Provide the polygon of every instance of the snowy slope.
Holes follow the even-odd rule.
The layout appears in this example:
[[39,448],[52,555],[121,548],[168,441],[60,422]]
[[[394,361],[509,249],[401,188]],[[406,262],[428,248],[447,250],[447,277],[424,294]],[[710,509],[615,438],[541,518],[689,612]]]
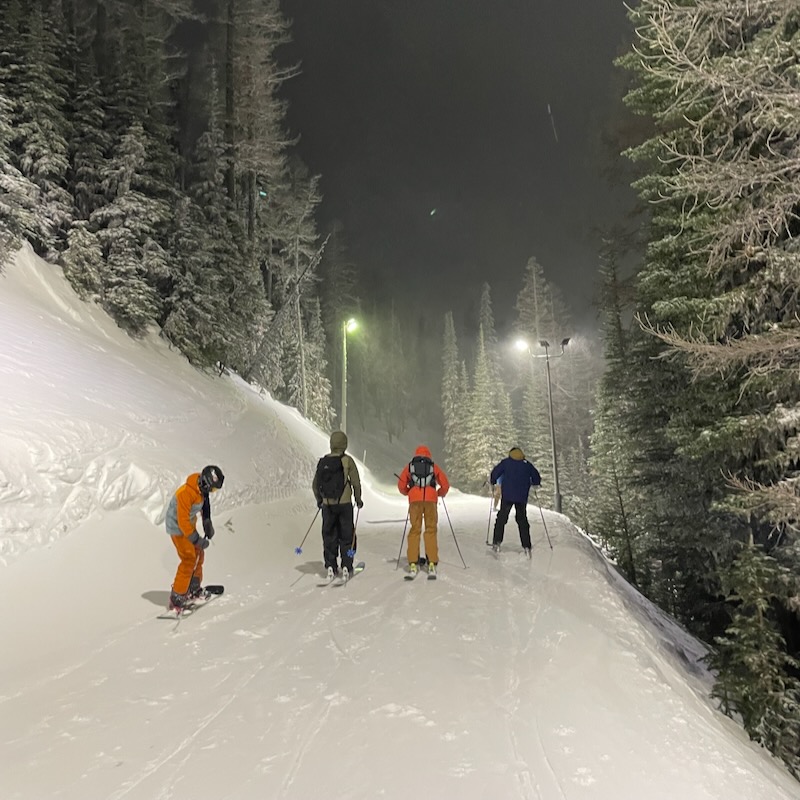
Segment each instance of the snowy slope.
[[[315,515],[308,486],[316,458],[326,450],[327,434],[236,379],[199,374],[156,337],[134,343],[101,313],[78,302],[57,271],[25,252],[0,280],[0,554],[0,576],[7,600],[0,621],[0,796],[1,800],[215,798],[529,798],[781,800],[800,797],[800,786],[707,700],[708,679],[697,662],[703,649],[623,584],[592,546],[563,516],[544,513],[553,547],[549,548],[537,508],[530,506],[535,546],[532,563],[517,553],[515,525],[507,529],[508,550],[496,558],[485,546],[488,500],[451,494],[446,508],[468,567],[464,570],[444,508],[440,505],[441,578],[406,583],[396,565],[407,507],[394,490],[365,476],[365,505],[359,520],[359,555],[369,566],[346,587],[317,588],[322,566],[318,519],[298,557],[294,552]],[[227,594],[179,625],[155,619],[165,601],[177,560],[162,525],[164,503],[185,475],[211,461],[227,473],[225,489],[213,497],[217,535],[207,554],[206,580],[226,583]]]

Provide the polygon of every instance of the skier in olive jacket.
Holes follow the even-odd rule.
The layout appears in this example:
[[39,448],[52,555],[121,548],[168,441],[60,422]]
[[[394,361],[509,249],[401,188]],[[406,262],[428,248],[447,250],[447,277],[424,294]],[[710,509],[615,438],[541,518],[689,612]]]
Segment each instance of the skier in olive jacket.
[[328,579],[332,579],[338,572],[341,563],[342,574],[346,569],[348,576],[353,574],[353,558],[357,545],[355,534],[352,499],[360,510],[363,506],[359,471],[353,459],[345,453],[348,443],[347,435],[341,431],[334,431],[330,437],[330,453],[320,460],[311,486],[318,506],[322,512],[323,556]]

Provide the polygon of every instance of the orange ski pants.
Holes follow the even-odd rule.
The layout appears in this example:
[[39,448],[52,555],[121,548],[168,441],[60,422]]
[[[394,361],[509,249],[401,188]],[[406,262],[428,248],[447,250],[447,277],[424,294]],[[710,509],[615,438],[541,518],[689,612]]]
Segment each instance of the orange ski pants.
[[433,563],[438,563],[438,547],[437,536],[438,516],[437,501],[417,501],[409,503],[409,514],[410,528],[408,536],[408,563],[418,562],[420,554],[420,539],[424,520],[424,543],[426,558]]
[[192,577],[202,584],[204,556],[204,550],[193,545],[185,535],[172,535],[171,539],[178,553],[180,560],[172,587],[173,591],[177,594],[187,594]]

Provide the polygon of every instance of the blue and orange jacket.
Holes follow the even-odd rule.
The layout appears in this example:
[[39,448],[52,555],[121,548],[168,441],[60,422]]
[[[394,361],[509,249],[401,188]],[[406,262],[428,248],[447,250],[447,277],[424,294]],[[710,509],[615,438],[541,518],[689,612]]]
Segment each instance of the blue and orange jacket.
[[[444,497],[449,490],[450,485],[446,474],[434,462],[433,469],[435,487],[431,486],[418,487],[412,484],[409,465],[407,464],[398,479],[398,488],[401,493],[408,496],[410,502],[430,501],[437,502],[437,497]],[[433,460],[430,451],[426,446],[419,446],[414,453],[415,456],[422,456]]]
[[204,508],[209,502],[208,497],[203,495],[200,491],[198,481],[201,474],[196,472],[189,475],[183,485],[179,487],[171,499],[167,510],[165,522],[167,533],[172,536],[182,536],[191,537],[196,535],[196,524],[197,516],[202,513],[204,517],[210,515],[208,507],[204,513]]

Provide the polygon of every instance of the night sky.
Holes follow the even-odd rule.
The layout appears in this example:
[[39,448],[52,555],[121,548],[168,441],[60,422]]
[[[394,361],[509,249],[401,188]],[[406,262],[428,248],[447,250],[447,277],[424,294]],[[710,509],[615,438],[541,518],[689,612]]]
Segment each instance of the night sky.
[[496,321],[501,331],[511,322],[526,260],[534,255],[571,305],[579,329],[594,326],[598,227],[625,221],[634,200],[604,136],[621,114],[621,76],[611,62],[630,40],[622,0],[281,0],[283,12],[292,22],[293,45],[281,49],[284,61],[302,61],[302,74],[284,86],[290,132],[302,136],[296,149],[313,173],[322,175],[320,222],[342,221],[350,253],[367,282],[363,295],[373,296],[377,284],[435,315],[452,309],[461,323],[475,312],[483,280],[491,283]]

